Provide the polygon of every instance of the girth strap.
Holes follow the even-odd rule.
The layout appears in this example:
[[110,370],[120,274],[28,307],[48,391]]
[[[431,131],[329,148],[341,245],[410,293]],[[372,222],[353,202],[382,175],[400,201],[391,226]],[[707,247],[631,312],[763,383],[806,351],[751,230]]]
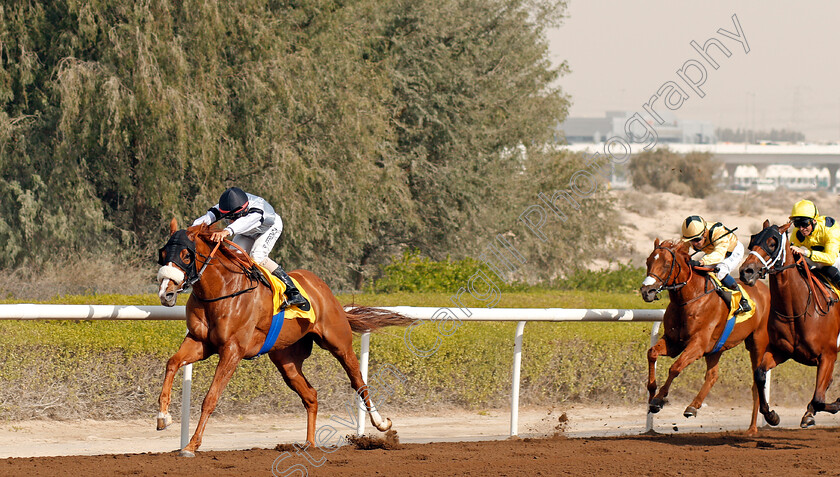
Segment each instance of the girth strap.
[[264,344],[256,355],[246,359],[254,359],[270,351],[276,342],[281,330],[284,320],[285,308],[272,317],[272,320],[268,334],[266,336]]
[[734,328],[735,323],[737,314],[727,320],[724,330],[711,352],[711,353],[715,353],[719,351],[723,346],[727,340]]

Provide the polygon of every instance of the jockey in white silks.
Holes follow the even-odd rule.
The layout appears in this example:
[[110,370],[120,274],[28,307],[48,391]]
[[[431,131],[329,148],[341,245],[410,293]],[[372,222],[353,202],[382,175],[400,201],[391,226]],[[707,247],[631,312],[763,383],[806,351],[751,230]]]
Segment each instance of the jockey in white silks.
[[281,266],[268,257],[282,231],[283,223],[280,217],[266,200],[258,196],[247,193],[237,187],[231,187],[223,192],[217,204],[209,209],[207,213],[194,221],[192,225],[205,224],[209,225],[223,219],[230,221],[223,230],[215,232],[211,235],[211,240],[220,242],[227,237],[233,237],[232,241],[247,251],[254,261],[268,270],[285,284],[286,306],[297,306],[304,311],[308,311],[311,305],[301,294],[289,276]]

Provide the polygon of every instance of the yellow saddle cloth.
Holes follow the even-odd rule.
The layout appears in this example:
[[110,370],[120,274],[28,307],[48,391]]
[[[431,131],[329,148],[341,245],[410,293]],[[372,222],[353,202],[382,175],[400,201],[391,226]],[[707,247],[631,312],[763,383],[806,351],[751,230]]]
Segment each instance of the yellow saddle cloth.
[[741,314],[736,317],[735,322],[737,324],[749,320],[754,315],[756,308],[755,303],[741,285],[737,284],[737,290],[732,290],[723,285],[714,273],[708,274],[717,285],[726,290],[730,290],[732,294],[729,313],[727,319],[731,319],[740,306],[740,301],[742,296],[746,298],[751,308],[750,311]]
[[[283,297],[286,287],[281,280],[272,274],[266,269],[258,265],[258,267],[272,285],[273,297],[273,315],[279,313],[282,304],[284,300]],[[285,310],[285,319],[305,318],[314,324],[316,320],[314,309],[311,305],[311,301],[308,294],[298,281],[290,277],[297,287],[300,292],[310,303],[310,311],[302,311],[296,305]]]

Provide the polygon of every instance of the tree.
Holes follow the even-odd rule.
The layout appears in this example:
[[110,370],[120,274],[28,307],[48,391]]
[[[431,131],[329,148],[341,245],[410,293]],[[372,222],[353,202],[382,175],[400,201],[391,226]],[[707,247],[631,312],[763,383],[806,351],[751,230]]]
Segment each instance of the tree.
[[285,220],[284,234],[274,256],[288,268],[306,267],[324,276],[333,286],[360,285],[365,276],[391,254],[412,245],[436,257],[470,254],[501,223],[510,223],[519,211],[518,192],[509,188],[532,157],[521,154],[522,146],[535,150],[550,139],[551,127],[565,116],[569,101],[553,83],[567,68],[550,64],[545,29],[558,24],[566,7],[564,1],[390,0],[307,0],[291,3],[269,1],[69,0],[60,2],[20,2],[0,8],[0,189],[4,199],[0,207],[0,267],[16,266],[79,253],[124,253],[119,260],[149,260],[164,238],[169,217],[190,221],[214,204],[224,187],[235,185],[268,198]]
[[675,153],[666,147],[661,147],[634,155],[631,159],[628,167],[633,185],[637,188],[647,185],[659,190],[696,197],[704,197],[716,191],[715,175],[720,167],[719,163],[708,153],[691,152],[686,154]]

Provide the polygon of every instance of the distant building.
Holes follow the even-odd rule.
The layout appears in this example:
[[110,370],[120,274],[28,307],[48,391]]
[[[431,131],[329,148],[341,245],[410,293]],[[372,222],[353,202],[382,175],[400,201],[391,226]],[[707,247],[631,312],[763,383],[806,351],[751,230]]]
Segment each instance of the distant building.
[[[624,126],[627,121],[636,112],[614,111],[608,111],[603,118],[580,118],[570,117],[558,126],[555,135],[555,142],[562,142],[564,137],[566,142],[570,144],[581,143],[598,143],[614,136],[625,136]],[[659,143],[708,144],[716,143],[715,129],[711,122],[707,121],[687,120],[677,120],[673,114],[663,112],[661,115],[665,122],[661,125],[649,119],[649,122],[657,132]]]

